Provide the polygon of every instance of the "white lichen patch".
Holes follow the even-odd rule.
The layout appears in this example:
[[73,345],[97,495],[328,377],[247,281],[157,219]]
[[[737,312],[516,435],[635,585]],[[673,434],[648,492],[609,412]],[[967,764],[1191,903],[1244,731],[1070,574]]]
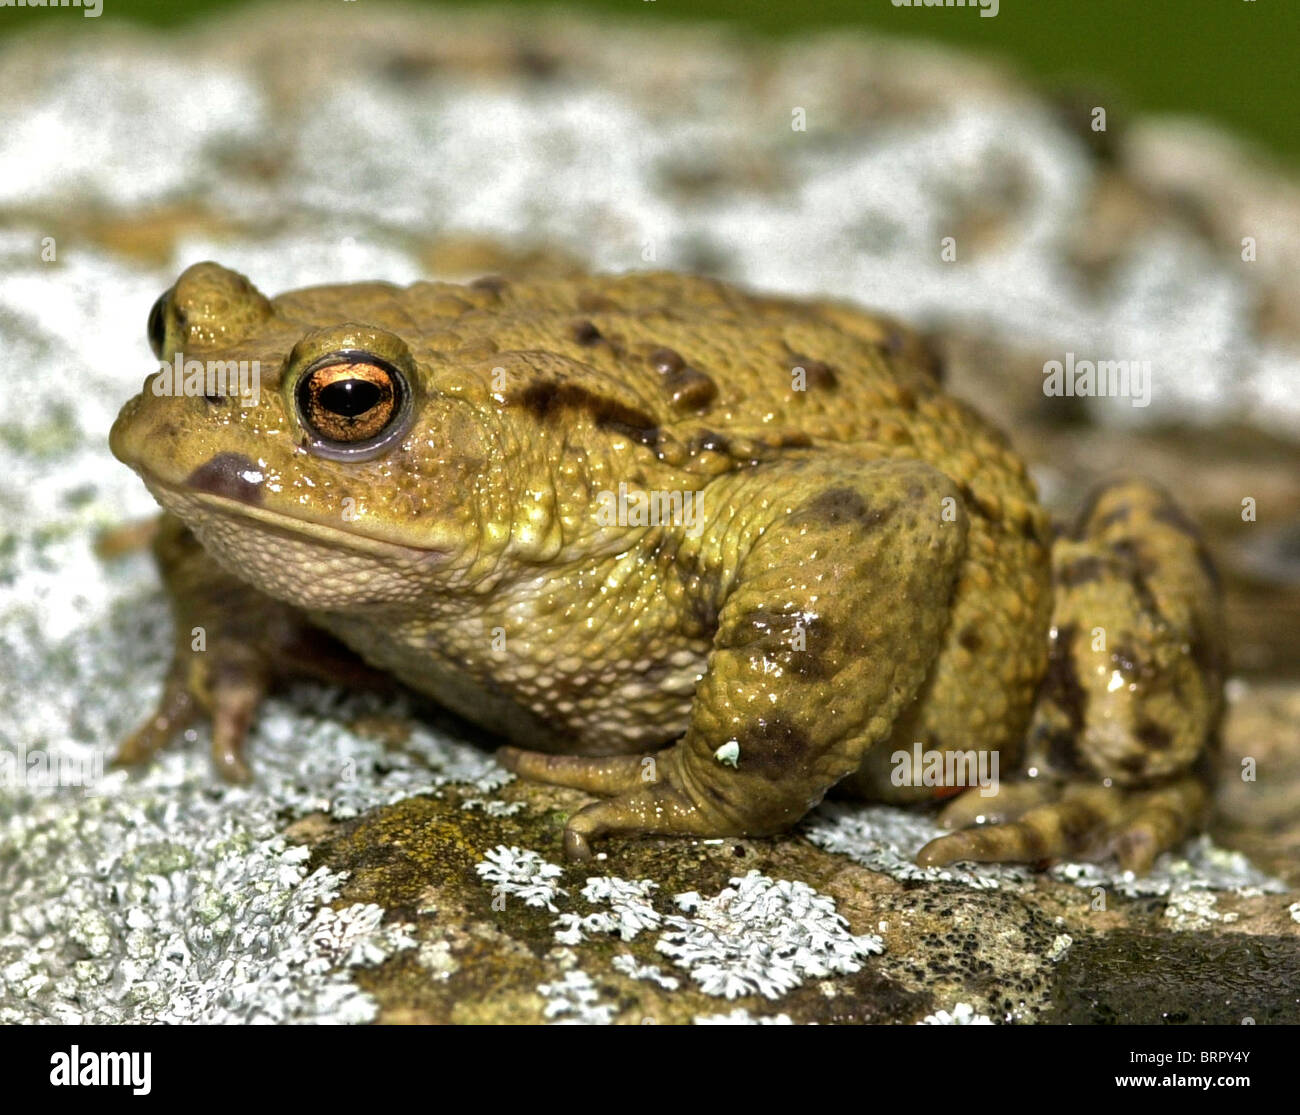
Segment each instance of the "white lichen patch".
[[466,811],[479,811],[487,816],[497,818],[509,817],[526,810],[527,802],[509,802],[475,797],[469,798],[462,802],[461,808]]
[[917,1025],[993,1025],[990,1017],[977,1013],[970,1004],[963,1002],[958,1002],[951,1011],[941,1010],[927,1016]]
[[650,895],[659,885],[651,880],[628,881],[615,877],[589,877],[580,895],[592,905],[607,905],[608,909],[582,915],[571,913],[563,914],[552,924],[557,927],[555,938],[560,944],[575,945],[591,937],[614,935],[623,940],[632,940],[641,930],[657,928],[664,920],[649,901]]
[[1202,890],[1187,890],[1171,894],[1164,912],[1165,921],[1175,930],[1200,930],[1209,928],[1215,923],[1230,924],[1238,920],[1240,915],[1234,912],[1221,912],[1217,909],[1218,895]]
[[180,797],[162,803],[140,788],[121,787],[118,796],[84,796],[72,807],[68,801],[36,800],[22,813],[8,816],[0,839],[0,857],[18,866],[0,922],[0,1021],[85,1023],[152,1022],[248,1023],[317,1021],[366,1022],[377,1016],[376,1004],[353,984],[347,969],[378,964],[397,951],[414,946],[410,926],[383,923],[383,910],[370,904],[331,909],[344,877],[323,868],[307,874],[307,851],[270,832],[270,817],[258,816],[249,828],[216,806]]
[[555,929],[554,939],[557,943],[568,946],[575,946],[595,936],[612,933],[617,925],[617,921],[607,912],[602,911],[583,916],[572,913],[561,914],[552,924]]
[[561,980],[539,985],[537,990],[546,1001],[542,1012],[546,1018],[558,1024],[583,1025],[607,1025],[611,1023],[615,1012],[614,1005],[600,1003],[600,993],[591,979],[584,971],[574,969],[566,972]]
[[562,875],[562,868],[548,862],[537,852],[512,846],[499,845],[486,854],[485,859],[476,865],[476,871],[481,878],[491,884],[494,896],[521,901],[527,906],[543,907],[552,912],[559,912],[554,900],[569,893],[556,882]]
[[336,910],[328,906],[319,910],[310,925],[312,943],[316,947],[317,957],[313,962],[325,971],[338,963],[349,967],[378,965],[395,951],[417,947],[418,942],[413,936],[416,927],[408,923],[383,925],[384,909],[376,904],[358,904]]
[[[590,904],[607,907],[586,913],[565,910],[552,923],[557,949],[577,968],[577,946],[603,935],[630,941],[643,932],[663,928],[654,947],[686,972],[705,994],[731,998],[758,993],[775,1000],[807,980],[859,972],[862,958],[884,951],[883,940],[876,935],[853,935],[831,899],[801,882],[774,880],[753,871],[708,899],[693,891],[675,895],[674,904],[680,913],[663,915],[651,905],[656,881],[589,876],[578,897]],[[556,882],[562,872],[535,852],[501,846],[493,851],[477,870],[500,893],[555,910],[554,901],[568,900],[568,892]],[[652,981],[665,990],[675,989],[681,981],[625,952],[611,960],[612,969],[633,979]],[[549,985],[552,998],[558,985]]]
[[883,941],[874,935],[850,935],[845,919],[835,911],[834,901],[803,883],[772,879],[753,871],[707,900],[692,892],[676,896],[676,903],[691,916],[673,915],[665,919],[666,929],[655,947],[684,969],[704,993],[729,998],[758,993],[775,1000],[807,979],[857,972],[863,958],[883,951]]
[[666,990],[676,990],[681,984],[677,977],[665,974],[659,966],[641,963],[632,954],[621,954],[612,960],[611,965],[615,970],[633,979],[651,982]]
[[[343,818],[457,780],[504,778],[486,754],[417,726],[397,750],[345,726],[375,716],[410,719],[405,703],[307,685],[266,701],[247,745],[257,781],[250,787],[228,787],[215,778],[207,754],[208,728],[202,726],[135,776],[103,769],[114,747],[148,713],[165,668],[168,628],[154,573],[143,557],[102,567],[82,539],[80,548],[42,542],[47,557],[0,545],[0,582],[19,586],[0,597],[0,738],[20,761],[42,751],[100,774],[86,788],[24,779],[0,784],[0,857],[13,864],[0,887],[0,1019],[13,1022],[53,1020],[107,1023],[294,1021],[369,1021],[377,1007],[352,981],[349,969],[405,947],[374,908],[330,911],[343,876],[304,871],[305,850],[290,847],[279,834],[287,818],[318,812]],[[29,507],[41,490],[18,487],[0,497]],[[72,589],[43,581],[44,561],[53,559]],[[83,629],[73,629],[63,610],[82,610]],[[78,594],[97,583],[103,597]]]
[[606,904],[617,920],[617,935],[624,940],[630,940],[643,930],[658,928],[663,919],[649,902],[650,895],[659,888],[657,883],[647,879],[630,881],[615,877],[589,877],[581,893],[582,897],[593,904]]

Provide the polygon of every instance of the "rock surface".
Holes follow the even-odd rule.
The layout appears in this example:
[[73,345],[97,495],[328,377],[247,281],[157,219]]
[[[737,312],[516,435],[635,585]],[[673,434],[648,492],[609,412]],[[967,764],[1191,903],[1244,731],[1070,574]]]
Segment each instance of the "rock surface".
[[[585,19],[411,12],[368,4],[323,11],[272,7],[168,36],[103,25],[91,36],[11,40],[0,57],[0,337],[25,403],[0,415],[6,472],[0,503],[0,1021],[915,1022],[1300,1021],[1300,342],[1298,184],[1222,135],[1183,122],[1112,117],[1105,137],[1087,131],[1088,112],[961,56],[887,40],[828,35],[771,49],[713,30],[594,27]],[[213,785],[202,731],[139,778],[103,770],[104,759],[154,700],[169,636],[155,575],[140,555],[104,562],[93,549],[99,530],[153,509],[141,485],[106,452],[110,420],[150,368],[143,326],[150,303],[184,265],[207,256],[244,270],[268,291],[321,281],[654,266],[700,269],[774,291],[832,293],[896,312],[932,329],[955,389],[1011,430],[1053,505],[1068,509],[1096,476],[1125,468],[1165,482],[1206,526],[1227,576],[1235,668],[1214,830],[1138,881],[1094,865],[920,872],[909,859],[932,832],[926,817],[887,809],[827,805],[790,837],[757,841],[617,843],[582,869],[562,864],[558,834],[582,795],[509,781],[464,729],[408,701],[302,687],[271,702],[250,746],[258,783],[247,790]],[[1042,365],[1067,353],[1153,360],[1152,404],[1043,397]],[[957,240],[957,263],[940,260],[943,236]],[[1243,236],[1260,242],[1257,262],[1242,261]]]

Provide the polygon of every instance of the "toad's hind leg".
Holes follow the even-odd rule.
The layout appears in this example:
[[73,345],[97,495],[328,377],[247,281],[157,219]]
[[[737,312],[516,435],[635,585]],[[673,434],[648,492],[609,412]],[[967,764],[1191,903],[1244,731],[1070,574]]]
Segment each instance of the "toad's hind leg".
[[509,749],[502,758],[520,773],[616,796],[583,809],[569,819],[565,840],[570,856],[586,857],[592,837],[619,832],[708,836],[768,834],[786,829],[817,804],[832,785],[858,767],[865,750],[887,737],[899,712],[914,698],[938,652],[969,527],[965,516],[944,513],[961,502],[956,488],[945,475],[918,460],[865,460],[828,453],[730,474],[706,488],[702,502],[713,528],[681,543],[680,556],[699,565],[729,553],[741,555],[723,596],[706,673],[697,687],[686,734],[675,746],[655,756],[608,759],[555,758]]
[[1214,571],[1196,531],[1166,493],[1145,483],[1129,481],[1105,486],[1094,496],[1072,535],[1059,541],[1052,552],[1055,599],[1049,664],[1029,731],[1027,767],[1040,786],[1030,794],[1014,783],[989,800],[969,791],[945,809],[945,824],[965,824],[982,815],[994,821],[930,841],[917,858],[925,866],[958,861],[1038,861],[1066,857],[1098,858],[1114,854],[1125,869],[1141,872],[1200,825],[1208,804],[1208,759],[1222,705],[1223,655],[1219,593]]

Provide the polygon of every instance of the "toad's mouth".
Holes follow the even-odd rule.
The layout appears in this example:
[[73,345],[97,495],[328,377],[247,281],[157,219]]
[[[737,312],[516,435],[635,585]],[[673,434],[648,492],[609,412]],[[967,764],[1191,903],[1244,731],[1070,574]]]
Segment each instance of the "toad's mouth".
[[268,532],[300,541],[312,541],[331,548],[348,550],[380,559],[438,565],[450,555],[449,548],[417,547],[353,530],[347,530],[250,504],[241,500],[164,481],[137,466],[137,470],[150,493],[165,510],[175,515],[202,537],[203,521],[214,515],[249,520]]

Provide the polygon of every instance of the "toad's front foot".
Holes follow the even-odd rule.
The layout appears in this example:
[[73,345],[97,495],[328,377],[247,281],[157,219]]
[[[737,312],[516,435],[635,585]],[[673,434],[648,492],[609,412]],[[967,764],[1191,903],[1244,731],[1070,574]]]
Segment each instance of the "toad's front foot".
[[214,767],[223,779],[232,783],[249,783],[252,775],[243,757],[243,748],[253,716],[265,693],[271,673],[250,656],[229,656],[218,651],[210,661],[187,658],[180,651],[166,679],[156,711],[123,743],[113,761],[115,766],[136,766],[144,763],[207,713],[212,721],[211,753]]
[[734,822],[696,803],[682,775],[674,749],[656,754],[598,757],[553,755],[507,747],[498,750],[496,759],[508,769],[528,779],[610,796],[608,800],[588,805],[570,817],[564,833],[564,852],[569,860],[584,861],[592,858],[591,840],[605,834],[620,832],[713,836],[733,834],[737,831]]
[[311,626],[297,610],[256,591],[217,565],[178,518],[166,514],[159,519],[152,547],[165,584],[175,627],[173,657],[159,702],[153,714],[124,742],[113,762],[117,766],[142,765],[206,715],[212,722],[211,753],[215,770],[227,782],[246,783],[253,777],[243,755],[245,741],[262,700],[275,683],[285,678],[304,677],[370,687],[386,684],[384,679],[326,634]]

